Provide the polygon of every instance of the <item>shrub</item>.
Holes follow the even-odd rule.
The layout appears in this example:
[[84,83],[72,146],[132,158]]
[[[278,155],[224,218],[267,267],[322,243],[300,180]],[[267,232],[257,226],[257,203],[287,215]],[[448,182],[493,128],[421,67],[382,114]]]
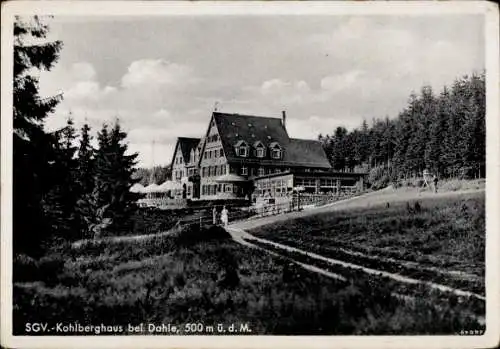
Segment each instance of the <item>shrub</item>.
[[38,270],[40,274],[40,279],[49,285],[53,285],[57,283],[59,277],[63,271],[65,262],[65,258],[60,254],[50,254],[52,255],[45,256],[40,259],[38,263]]
[[201,227],[197,224],[191,224],[181,228],[172,238],[178,245],[195,245],[201,242],[212,241],[231,240],[231,235],[221,227],[217,226],[203,226]]
[[14,282],[19,281],[17,282],[31,281],[35,280],[40,276],[37,261],[31,257],[24,254],[20,254],[13,257],[13,278]]

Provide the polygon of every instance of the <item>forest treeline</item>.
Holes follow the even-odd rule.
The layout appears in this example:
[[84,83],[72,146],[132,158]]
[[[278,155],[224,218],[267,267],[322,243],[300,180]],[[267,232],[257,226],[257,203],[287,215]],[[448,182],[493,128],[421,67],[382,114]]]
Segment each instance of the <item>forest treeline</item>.
[[485,145],[486,135],[485,112],[485,72],[474,74],[456,79],[451,86],[445,86],[438,95],[428,86],[422,87],[419,94],[411,93],[407,106],[394,118],[373,119],[370,126],[365,119],[361,126],[349,132],[345,127],[337,127],[332,134],[318,136],[334,169],[338,171],[365,171],[369,173],[371,181],[389,183],[404,179],[420,177],[425,169],[441,178],[481,178],[485,176],[485,162],[486,158]]
[[171,166],[169,165],[163,166],[157,165],[150,168],[146,168],[142,167],[137,169],[136,170],[133,175],[133,178],[138,180],[138,184],[139,183],[144,186],[155,183],[156,184],[160,184],[166,181],[171,179]]

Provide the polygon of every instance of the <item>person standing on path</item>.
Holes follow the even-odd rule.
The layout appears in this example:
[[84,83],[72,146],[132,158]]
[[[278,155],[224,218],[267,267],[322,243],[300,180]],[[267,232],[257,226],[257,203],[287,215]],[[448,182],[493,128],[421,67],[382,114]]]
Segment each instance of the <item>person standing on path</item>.
[[221,220],[225,228],[228,224],[228,212],[225,206],[223,206],[223,208],[221,212]]
[[214,206],[212,211],[213,225],[216,225],[217,221],[217,210],[215,206]]
[[436,175],[434,175],[433,178],[434,189],[434,193],[437,193],[437,189],[438,179]]

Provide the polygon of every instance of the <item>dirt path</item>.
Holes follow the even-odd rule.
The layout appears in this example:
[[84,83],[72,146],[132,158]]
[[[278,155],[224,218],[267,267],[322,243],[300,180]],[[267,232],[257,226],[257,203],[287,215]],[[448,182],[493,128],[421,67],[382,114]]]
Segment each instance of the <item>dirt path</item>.
[[[476,190],[467,190],[438,193],[413,191],[411,190],[401,191],[388,188],[381,191],[370,193],[357,197],[337,202],[318,208],[276,216],[270,216],[252,220],[236,222],[230,225],[227,229],[235,241],[248,246],[253,245],[244,239],[252,239],[284,250],[303,254],[309,257],[329,263],[333,265],[335,264],[362,271],[368,274],[385,276],[399,282],[411,284],[423,284],[431,288],[446,292],[450,292],[458,296],[473,297],[484,301],[485,297],[479,294],[454,288],[444,285],[412,278],[395,273],[369,268],[339,260],[322,256],[314,253],[271,241],[266,239],[258,238],[248,233],[246,230],[264,225],[296,218],[309,216],[314,214],[356,207],[365,207],[392,202],[412,200],[422,198],[440,198],[480,192],[484,192],[484,189]],[[312,265],[306,265],[307,267],[320,269]],[[439,270],[445,273],[452,273],[444,270]],[[265,251],[275,254],[274,252],[267,250]]]
[[[260,246],[254,244],[244,239],[254,239],[261,242],[274,244],[274,246],[281,245],[276,243],[271,242],[264,239],[256,238],[243,230],[232,227],[225,229],[231,233],[235,241],[245,246],[262,250],[272,255],[284,257],[280,255],[280,254]],[[294,263],[306,270],[334,279],[346,281],[346,278],[341,275],[332,272],[312,265],[297,261],[289,257],[285,257]],[[303,253],[309,257],[315,258],[329,262],[330,262],[330,259],[311,253],[292,248],[287,246],[282,245],[286,250],[293,251],[299,251],[299,253]],[[480,325],[485,325],[486,321],[484,316],[479,316],[471,312],[467,311],[463,315],[478,321]],[[392,292],[392,296],[410,303],[415,303],[416,297],[408,295],[404,295]],[[434,284],[442,291],[449,291],[455,293],[454,291],[463,292],[463,291],[450,288],[446,286]],[[398,280],[404,282],[410,280],[410,283],[415,283],[411,279],[402,277]],[[385,272],[374,271],[377,274]],[[470,296],[470,293],[466,292],[466,296]],[[484,300],[484,296],[476,295],[480,297]],[[438,304],[437,306],[438,310],[440,307]],[[415,281],[419,282],[421,281],[417,280]]]
[[[274,242],[266,239],[258,238],[244,231],[244,230],[233,227],[228,227],[227,230],[232,235],[234,240],[240,243],[249,244],[245,239],[252,239],[262,243],[271,245],[278,248],[286,251],[299,253],[312,258],[326,262],[333,265],[337,264],[337,265],[362,271],[368,274],[379,276],[381,275],[392,279],[399,282],[410,284],[422,284],[434,289],[437,289],[444,292],[450,292],[458,296],[473,297],[481,300],[485,300],[485,297],[479,294],[454,288],[444,285],[432,282],[419,280],[401,275],[396,273],[392,273],[381,270],[374,269],[351,263],[331,258],[328,258],[312,252],[306,251],[293,247],[279,243]],[[312,268],[316,268],[315,266],[307,265]]]

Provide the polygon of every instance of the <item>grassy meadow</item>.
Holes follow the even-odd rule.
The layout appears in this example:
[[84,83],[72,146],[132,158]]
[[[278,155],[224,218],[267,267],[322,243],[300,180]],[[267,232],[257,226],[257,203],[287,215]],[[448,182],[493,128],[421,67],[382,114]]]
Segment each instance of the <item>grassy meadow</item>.
[[[95,241],[77,247],[66,245],[57,247],[38,261],[21,255],[14,260],[14,334],[26,334],[26,322],[46,322],[50,328],[61,322],[68,323],[121,326],[117,334],[137,334],[128,331],[128,325],[138,326],[144,324],[141,334],[163,334],[148,331],[147,324],[179,326],[177,334],[234,334],[239,332],[218,332],[217,325],[222,323],[225,330],[232,323],[245,334],[289,335],[312,334],[455,334],[467,329],[484,329],[479,320],[484,314],[484,302],[472,299],[466,300],[417,285],[407,285],[385,278],[366,274],[361,271],[317,261],[304,255],[277,251],[281,256],[237,244],[222,228],[192,225],[173,235],[135,241]],[[251,234],[330,257],[484,294],[484,195],[469,194],[458,199],[447,198],[420,200],[420,209],[415,209],[415,203],[393,203],[365,209],[331,212],[269,225],[254,229]],[[345,280],[334,279],[302,269],[295,262],[307,263],[343,276]],[[36,333],[42,335],[76,334],[52,332]],[[273,251],[272,245],[262,244],[267,250]],[[143,223],[142,229],[151,230]]]
[[[248,231],[255,236],[330,258],[368,268],[400,275],[429,283],[434,283],[474,293],[480,296],[485,296],[485,208],[484,193],[476,192],[452,197],[428,198],[404,202],[393,202],[375,205],[369,208],[362,208],[334,211],[254,228]],[[444,292],[433,290],[421,284],[405,284],[380,276],[369,276],[378,282],[382,281],[391,292],[401,295],[414,297],[456,314],[472,314],[478,318],[484,317],[485,311],[484,301],[475,298],[466,299]],[[356,279],[369,277],[364,273],[355,269],[318,260],[296,252],[286,251],[261,242],[260,246],[273,250],[281,255],[288,256],[338,274],[349,279]]]

